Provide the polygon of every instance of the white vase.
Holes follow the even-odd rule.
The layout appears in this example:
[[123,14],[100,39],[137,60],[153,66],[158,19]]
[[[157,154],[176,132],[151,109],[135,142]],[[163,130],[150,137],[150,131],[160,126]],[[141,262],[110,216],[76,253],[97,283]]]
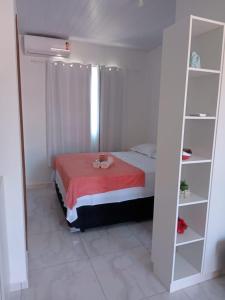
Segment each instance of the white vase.
[[184,199],[185,199],[189,198],[191,194],[190,191],[191,190],[186,190],[184,191],[180,191],[180,197]]

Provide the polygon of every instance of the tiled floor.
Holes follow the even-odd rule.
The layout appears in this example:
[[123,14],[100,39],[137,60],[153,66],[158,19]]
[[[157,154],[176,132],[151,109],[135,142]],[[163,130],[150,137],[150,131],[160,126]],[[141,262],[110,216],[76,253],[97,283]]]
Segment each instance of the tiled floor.
[[70,233],[67,228],[61,210],[56,199],[56,195],[53,189],[47,188],[29,191],[29,203],[28,207],[29,221],[29,280],[30,288],[19,293],[12,294],[11,300],[119,300],[219,300],[225,299],[225,278],[219,278],[173,294],[168,294],[152,272],[152,266],[150,258],[152,222],[146,222],[134,224],[125,224],[90,230],[83,233]]

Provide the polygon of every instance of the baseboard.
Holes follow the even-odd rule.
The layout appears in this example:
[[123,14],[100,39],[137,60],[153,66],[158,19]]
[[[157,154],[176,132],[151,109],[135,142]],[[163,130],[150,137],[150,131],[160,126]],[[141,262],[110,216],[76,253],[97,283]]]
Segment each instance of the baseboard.
[[[15,283],[12,284],[12,282],[9,286],[9,292],[12,293],[10,292],[15,292],[20,290],[27,289],[29,286],[28,278],[26,281]],[[26,260],[27,264],[26,262],[27,272],[27,279],[28,277],[28,251],[26,251]]]
[[29,255],[28,257],[29,253],[27,249],[26,254],[26,264],[27,276],[27,280],[26,282],[21,284],[21,289],[25,289],[29,288]]
[[34,189],[38,189],[51,187],[53,186],[53,182],[44,182],[40,183],[34,183],[26,185],[26,188],[29,190]]
[[224,271],[216,271],[214,272],[213,272],[205,274],[198,274],[182,279],[176,281],[171,284],[169,289],[171,293],[175,292],[179,290],[193,286],[197,284],[202,283],[206,281],[211,280],[213,279],[224,275]]

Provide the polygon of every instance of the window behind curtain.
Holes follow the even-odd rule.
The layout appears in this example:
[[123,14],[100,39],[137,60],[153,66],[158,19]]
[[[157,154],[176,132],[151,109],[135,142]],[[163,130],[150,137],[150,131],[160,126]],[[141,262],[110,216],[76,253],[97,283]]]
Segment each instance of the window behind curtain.
[[123,74],[122,70],[116,67],[107,67],[103,66],[99,68],[98,66],[92,66],[91,73],[91,94],[90,98],[91,104],[91,137],[92,151],[120,151],[122,148],[122,126],[123,104]]
[[99,67],[97,66],[92,66],[91,73],[91,87],[90,91],[91,95],[90,97],[91,105],[90,103],[91,109],[91,123],[90,121],[91,126],[90,131],[91,129],[91,139],[92,151],[95,152],[99,151],[99,125],[100,127],[99,120],[99,116],[100,110],[99,112],[100,98],[99,100],[100,94],[99,92],[100,88],[100,76]]

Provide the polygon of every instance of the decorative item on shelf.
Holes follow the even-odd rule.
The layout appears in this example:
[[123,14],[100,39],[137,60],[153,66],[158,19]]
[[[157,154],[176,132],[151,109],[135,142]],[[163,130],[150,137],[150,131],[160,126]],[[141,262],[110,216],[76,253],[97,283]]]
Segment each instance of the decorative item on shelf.
[[182,160],[186,160],[190,159],[190,158],[192,155],[192,150],[188,148],[184,148],[182,154]]
[[191,117],[206,117],[209,115],[206,113],[193,113],[195,114],[190,114]]
[[185,230],[187,230],[188,226],[184,219],[183,219],[179,217],[178,217],[177,232],[179,234],[184,234]]
[[92,164],[94,168],[101,169],[108,169],[113,164],[114,160],[112,156],[109,156],[105,154],[99,154],[98,160],[97,158]]
[[186,198],[190,197],[190,191],[189,186],[185,180],[182,180],[180,184],[180,195],[182,198]]
[[195,68],[201,68],[201,63],[200,56],[196,51],[192,51],[190,61],[190,67]]

